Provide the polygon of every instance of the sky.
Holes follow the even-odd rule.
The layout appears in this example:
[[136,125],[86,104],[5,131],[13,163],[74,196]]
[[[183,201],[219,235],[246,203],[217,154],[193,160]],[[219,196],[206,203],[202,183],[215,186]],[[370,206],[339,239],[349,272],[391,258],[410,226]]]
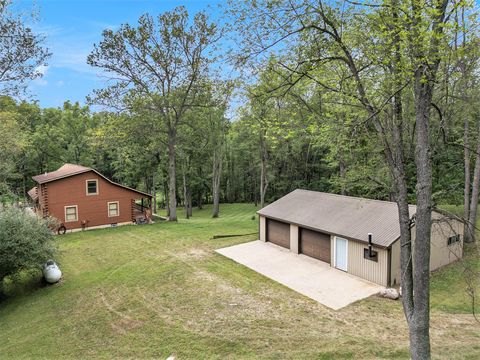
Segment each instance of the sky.
[[89,66],[86,62],[86,58],[93,48],[93,44],[99,43],[103,29],[110,29],[115,30],[122,23],[136,24],[139,17],[146,12],[156,15],[182,5],[186,7],[190,15],[202,10],[208,11],[212,21],[220,21],[221,13],[218,6],[223,0],[186,0],[182,1],[166,0],[41,0],[34,1],[17,0],[14,5],[19,12],[35,9],[39,12],[38,20],[30,25],[35,32],[43,34],[46,38],[46,45],[52,53],[47,66],[40,69],[44,74],[42,78],[32,81],[29,87],[29,92],[33,100],[38,100],[41,107],[61,107],[64,101],[68,100],[85,104],[85,98],[93,89],[103,87],[103,80],[99,75],[98,70]]

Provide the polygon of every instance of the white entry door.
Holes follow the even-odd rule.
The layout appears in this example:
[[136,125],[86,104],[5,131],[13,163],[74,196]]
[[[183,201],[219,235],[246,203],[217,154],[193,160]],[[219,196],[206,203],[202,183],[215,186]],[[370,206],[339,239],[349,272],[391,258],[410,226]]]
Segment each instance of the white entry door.
[[347,271],[347,267],[348,247],[348,242],[347,240],[342,238],[336,237],[335,244],[335,267],[341,270],[346,271]]

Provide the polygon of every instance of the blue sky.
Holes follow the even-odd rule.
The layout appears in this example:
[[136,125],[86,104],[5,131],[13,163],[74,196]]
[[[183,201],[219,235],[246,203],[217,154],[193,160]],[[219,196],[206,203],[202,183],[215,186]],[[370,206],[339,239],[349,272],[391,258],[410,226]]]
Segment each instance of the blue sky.
[[164,0],[85,0],[81,1],[71,0],[41,0],[33,1],[21,0],[16,2],[15,8],[21,11],[36,8],[39,12],[39,18],[36,23],[31,25],[34,31],[42,33],[46,36],[46,42],[48,47],[53,54],[48,63],[48,67],[42,69],[44,76],[40,79],[34,80],[29,87],[29,91],[34,100],[38,100],[42,107],[55,107],[62,106],[64,100],[77,101],[84,105],[86,96],[95,88],[102,87],[102,80],[96,69],[86,65],[86,58],[92,49],[94,43],[100,42],[102,31],[107,28],[114,29],[123,23],[135,24],[140,15],[147,12],[153,15],[170,10],[179,5],[184,5],[191,14],[203,10],[209,11],[212,21],[218,20],[221,14],[217,7],[223,1],[215,0],[186,0],[182,1]]

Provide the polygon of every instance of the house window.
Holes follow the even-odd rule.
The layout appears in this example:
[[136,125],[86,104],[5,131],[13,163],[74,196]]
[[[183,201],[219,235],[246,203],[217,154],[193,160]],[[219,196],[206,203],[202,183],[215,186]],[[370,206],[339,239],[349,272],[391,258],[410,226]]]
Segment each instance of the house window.
[[368,248],[364,248],[364,258],[373,261],[378,262],[378,252],[373,250],[371,251],[371,255]]
[[76,205],[72,205],[70,206],[65,206],[65,222],[69,222],[78,221],[78,206]]
[[86,183],[86,194],[89,195],[98,195],[98,180],[94,179],[92,180],[87,180]]
[[460,241],[460,236],[459,234],[455,234],[457,235],[450,236],[447,241],[447,245],[451,245],[456,243]]
[[117,201],[113,202],[108,202],[108,217],[112,217],[119,216],[119,202]]

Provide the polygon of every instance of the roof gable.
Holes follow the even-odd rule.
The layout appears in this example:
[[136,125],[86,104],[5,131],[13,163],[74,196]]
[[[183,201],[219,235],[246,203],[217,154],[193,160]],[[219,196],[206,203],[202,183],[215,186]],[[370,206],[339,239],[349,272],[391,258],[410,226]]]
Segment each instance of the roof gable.
[[66,163],[58,169],[54,171],[31,177],[33,180],[40,184],[56,180],[67,177],[86,172],[90,171],[93,169],[83,166],[74,164],[70,164]]
[[52,172],[47,173],[40,175],[34,176],[31,178],[39,184],[42,184],[66,178],[74,176],[80,174],[92,171],[104,179],[108,182],[116,186],[130,190],[144,195],[152,198],[152,195],[117,183],[109,179],[105,176],[94,169],[74,164],[67,164]]
[[[258,214],[302,226],[361,241],[368,242],[368,232],[373,234],[373,244],[383,247],[387,247],[400,237],[399,218],[397,204],[393,202],[375,200],[297,189],[262,209],[258,211]],[[416,206],[410,204],[410,217],[416,213]]]
[[32,198],[33,201],[36,201],[38,199],[37,188],[36,186],[32,188],[26,193]]

